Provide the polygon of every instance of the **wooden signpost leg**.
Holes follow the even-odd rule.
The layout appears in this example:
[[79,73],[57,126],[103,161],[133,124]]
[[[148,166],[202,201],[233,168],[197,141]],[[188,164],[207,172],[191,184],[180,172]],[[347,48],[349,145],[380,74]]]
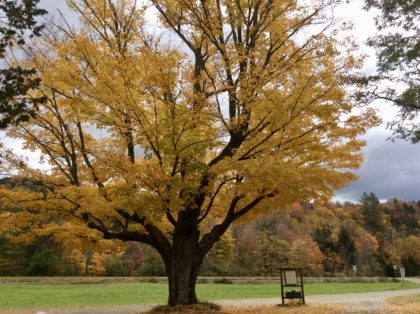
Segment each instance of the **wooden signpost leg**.
[[283,273],[281,270],[280,274],[281,278],[281,291],[282,303],[283,307],[285,305],[284,296],[283,280]]
[[301,291],[301,296],[302,304],[305,304],[304,287],[303,282],[303,277],[302,270],[300,270],[300,275]]

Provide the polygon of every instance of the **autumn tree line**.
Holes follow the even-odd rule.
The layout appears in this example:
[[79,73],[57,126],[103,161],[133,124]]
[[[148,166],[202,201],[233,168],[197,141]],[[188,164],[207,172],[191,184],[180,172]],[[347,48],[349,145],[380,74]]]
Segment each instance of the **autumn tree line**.
[[[303,266],[307,275],[316,276],[396,276],[392,265],[404,266],[408,276],[420,275],[420,236],[419,232],[420,210],[420,202],[409,202],[393,199],[381,204],[375,194],[364,193],[358,203],[345,202],[344,204],[329,202],[312,204],[308,203],[295,204],[282,211],[276,210],[258,217],[252,222],[237,222],[213,248],[205,259],[200,275],[205,276],[277,276],[279,266]],[[153,249],[140,243],[130,242],[123,246],[99,247],[93,243],[84,247],[70,247],[47,236],[38,237],[18,243],[10,241],[10,230],[0,233],[0,276],[165,276],[165,267],[158,253]],[[12,179],[1,179],[2,186],[15,185]],[[39,189],[38,185],[24,184],[27,189]],[[359,271],[355,274],[352,270],[352,265],[357,265]],[[20,230],[22,234],[28,231]]]

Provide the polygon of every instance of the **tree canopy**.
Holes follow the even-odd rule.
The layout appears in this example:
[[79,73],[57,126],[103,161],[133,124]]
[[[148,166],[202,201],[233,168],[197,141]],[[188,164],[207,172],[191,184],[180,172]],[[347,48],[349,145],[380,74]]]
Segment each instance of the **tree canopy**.
[[[420,54],[420,19],[420,1],[416,0],[365,0],[366,9],[379,9],[380,13],[376,19],[376,24],[380,33],[369,40],[368,44],[376,49],[378,58],[377,65],[377,75],[367,79],[371,87],[367,95],[369,100],[382,99],[390,101],[399,107],[399,115],[396,120],[388,124],[397,137],[416,143],[420,140],[420,129],[416,119],[420,109],[420,82],[419,78]],[[400,88],[396,88],[398,82]]]
[[[28,99],[26,96],[29,90],[35,88],[39,85],[39,79],[35,75],[36,71],[32,68],[26,68],[16,65],[5,65],[7,66],[0,65],[0,129],[6,128],[10,123],[27,120],[32,111],[38,103],[43,101],[43,98],[34,99],[36,98]],[[12,49],[17,46],[23,46],[25,43],[25,36],[40,36],[43,25],[37,22],[37,18],[47,12],[37,7],[39,0],[0,0],[0,59],[3,63],[8,49]]]
[[[260,1],[226,1],[152,0],[142,5],[130,0],[68,0],[69,7],[80,15],[82,27],[77,30],[64,26],[53,27],[29,52],[25,63],[38,69],[42,83],[38,90],[31,91],[30,97],[47,99],[28,121],[22,121],[7,134],[23,140],[27,149],[40,151],[47,170],[33,169],[10,151],[2,151],[3,167],[19,172],[15,179],[42,182],[43,189],[34,192],[19,188],[0,190],[1,221],[12,233],[29,227],[33,234],[52,235],[59,239],[136,241],[152,245],[162,257],[169,280],[169,305],[196,303],[195,281],[204,258],[233,222],[242,219],[251,219],[273,207],[279,209],[295,201],[329,198],[333,192],[356,178],[349,170],[358,167],[362,160],[360,149],[365,143],[357,137],[378,122],[372,110],[353,112],[354,107],[346,93],[346,74],[361,65],[361,61],[353,56],[354,43],[337,37],[339,31],[328,13],[336,1],[322,0],[303,3],[290,0]],[[159,21],[151,22],[150,15],[155,11]],[[7,209],[17,207],[23,209],[15,213]]]

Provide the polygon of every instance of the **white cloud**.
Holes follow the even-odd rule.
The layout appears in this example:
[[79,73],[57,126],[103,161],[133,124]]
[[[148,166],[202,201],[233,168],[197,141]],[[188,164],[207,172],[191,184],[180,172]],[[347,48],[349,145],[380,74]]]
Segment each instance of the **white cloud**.
[[50,168],[46,165],[40,163],[41,152],[39,151],[31,151],[27,149],[24,149],[22,140],[11,138],[6,136],[5,132],[0,132],[0,142],[4,144],[6,148],[11,149],[15,152],[14,153],[20,156],[24,156],[27,160],[29,165],[33,168],[40,169],[44,169],[46,170]]

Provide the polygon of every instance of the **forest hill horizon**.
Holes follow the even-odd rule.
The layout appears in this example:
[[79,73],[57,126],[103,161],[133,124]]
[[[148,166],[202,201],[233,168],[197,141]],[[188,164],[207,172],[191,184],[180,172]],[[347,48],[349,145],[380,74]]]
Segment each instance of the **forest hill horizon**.
[[[382,202],[372,193],[364,193],[358,203],[348,201],[344,202],[332,201],[295,203],[282,210],[277,210],[258,216],[251,222],[239,222],[234,224],[211,251],[204,261],[200,276],[278,276],[278,266],[288,265],[305,267],[305,274],[312,276],[354,276],[352,269],[357,264],[357,275],[366,276],[395,276],[393,265],[404,266],[408,276],[420,275],[420,239],[419,235],[420,201],[408,201],[393,199]],[[49,236],[35,238],[27,243],[12,243],[8,236],[4,230],[0,235],[0,276],[165,276],[165,268],[161,259],[155,250],[143,244],[133,242],[102,248],[92,243],[84,247],[75,247],[61,242]],[[12,178],[2,178],[0,184],[11,187],[17,184]],[[37,189],[35,184],[21,183],[26,189]]]

